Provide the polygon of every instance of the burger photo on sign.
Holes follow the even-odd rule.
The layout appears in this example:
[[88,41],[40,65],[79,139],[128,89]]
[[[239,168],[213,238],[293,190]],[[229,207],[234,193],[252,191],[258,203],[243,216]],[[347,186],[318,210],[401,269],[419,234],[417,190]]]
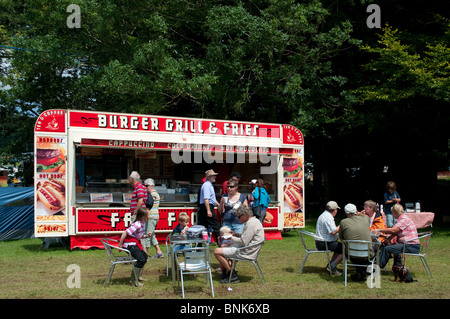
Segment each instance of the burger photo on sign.
[[303,174],[303,165],[301,156],[297,153],[295,153],[291,155],[287,155],[283,156],[283,176],[286,178],[301,178]]
[[61,144],[55,143],[42,142],[36,144],[36,172],[54,172],[65,173],[65,151]]

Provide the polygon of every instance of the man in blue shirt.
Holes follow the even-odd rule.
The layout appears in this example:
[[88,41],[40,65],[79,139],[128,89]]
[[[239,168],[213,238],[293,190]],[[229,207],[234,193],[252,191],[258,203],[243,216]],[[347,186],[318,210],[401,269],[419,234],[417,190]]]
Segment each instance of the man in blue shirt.
[[217,174],[211,169],[205,172],[206,181],[202,185],[200,193],[200,199],[199,201],[200,205],[198,213],[198,224],[205,226],[208,230],[208,226],[212,226],[211,227],[216,236],[216,240],[218,241],[220,236],[220,224],[215,213],[215,207],[217,203],[215,192],[213,184],[215,182]]

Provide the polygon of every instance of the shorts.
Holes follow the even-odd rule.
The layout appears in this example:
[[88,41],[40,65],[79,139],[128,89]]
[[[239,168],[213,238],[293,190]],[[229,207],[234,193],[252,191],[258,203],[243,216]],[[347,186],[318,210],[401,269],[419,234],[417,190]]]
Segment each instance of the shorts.
[[[337,241],[332,241],[334,242],[327,242],[328,251],[329,250],[330,250],[335,253],[339,254],[343,254],[343,247],[342,243]],[[321,241],[316,241],[316,247],[317,249],[322,251],[326,250],[325,242]]]
[[240,223],[235,223],[223,222],[222,226],[227,226],[234,232],[238,234],[242,234],[244,226],[244,224]]
[[233,257],[237,250],[237,247],[226,247],[222,248],[223,250],[223,254],[225,258],[229,258]]

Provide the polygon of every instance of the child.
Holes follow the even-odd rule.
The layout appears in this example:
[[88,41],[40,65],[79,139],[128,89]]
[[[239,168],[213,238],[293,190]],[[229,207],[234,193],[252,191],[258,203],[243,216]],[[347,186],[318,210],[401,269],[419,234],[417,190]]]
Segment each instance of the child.
[[389,229],[390,228],[395,224],[395,220],[392,213],[391,208],[396,204],[400,202],[401,200],[400,196],[396,190],[396,186],[395,182],[391,181],[389,181],[386,185],[386,191],[384,194],[384,207],[386,218],[386,225]]
[[186,213],[183,212],[179,214],[178,219],[179,224],[173,229],[172,234],[172,235],[176,234],[185,235],[188,228],[189,228],[189,224],[190,218]]
[[232,238],[231,230],[229,227],[225,226],[220,229],[220,242],[221,246],[219,247],[227,247],[231,245],[232,243],[231,236]]
[[148,210],[142,207],[137,210],[135,222],[128,228],[123,232],[119,244],[119,248],[125,248],[129,250],[131,254],[137,261],[133,267],[131,275],[130,282],[133,286],[138,287],[144,286],[138,281],[146,281],[142,276],[143,268],[146,263],[148,256],[144,251],[140,241],[142,238],[147,237],[150,233],[146,235],[145,232],[145,226],[148,220]]
[[[188,228],[189,228],[189,224],[190,218],[186,213],[183,212],[179,214],[178,219],[179,224],[173,229],[172,234],[173,235],[177,234],[181,235],[185,235]],[[176,252],[185,248],[187,246],[184,244],[180,245],[178,245],[174,247],[174,252]]]

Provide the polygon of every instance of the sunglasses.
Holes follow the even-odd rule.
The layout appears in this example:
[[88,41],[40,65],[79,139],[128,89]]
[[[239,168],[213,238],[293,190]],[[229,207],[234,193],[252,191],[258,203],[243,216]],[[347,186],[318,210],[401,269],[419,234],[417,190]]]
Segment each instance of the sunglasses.
[[237,186],[238,185],[228,185],[227,188],[233,188]]

